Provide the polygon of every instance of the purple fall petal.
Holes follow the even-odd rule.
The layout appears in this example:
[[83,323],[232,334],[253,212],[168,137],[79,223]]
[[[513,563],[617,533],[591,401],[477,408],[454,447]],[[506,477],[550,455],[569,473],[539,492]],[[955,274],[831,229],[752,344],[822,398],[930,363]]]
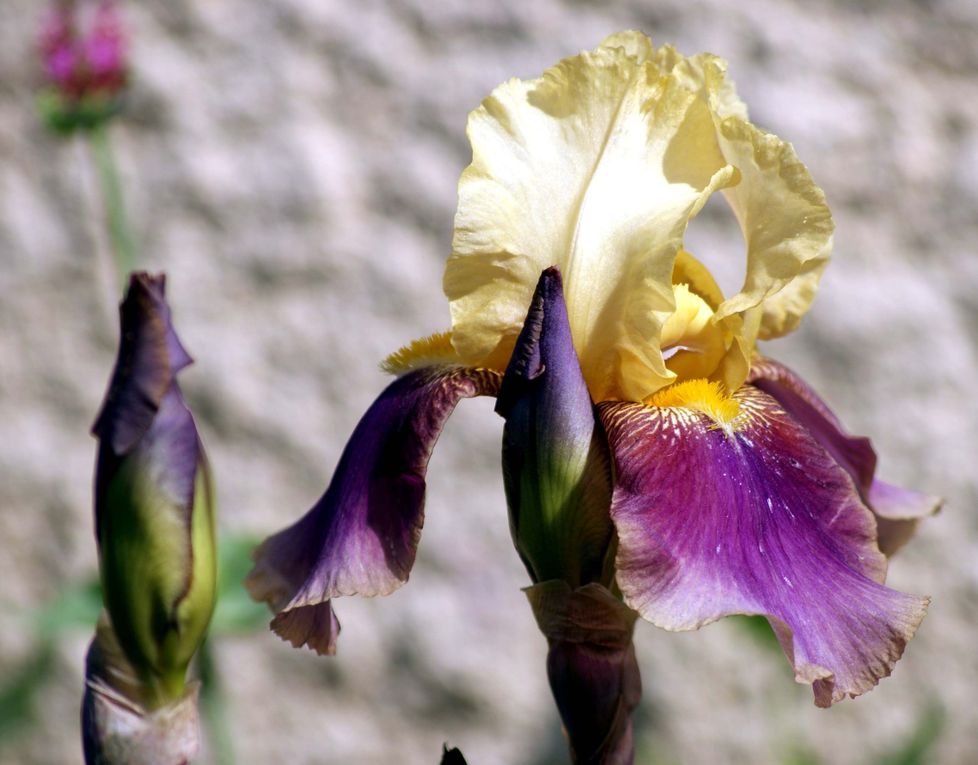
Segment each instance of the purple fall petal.
[[867,494],[868,503],[877,518],[877,531],[879,548],[885,555],[890,556],[910,540],[915,532],[920,520],[939,511],[943,502],[941,498],[902,488],[877,480],[872,481]]
[[877,458],[869,438],[849,435],[838,419],[821,398],[795,373],[783,364],[767,358],[759,358],[753,362],[747,382],[773,396],[792,417],[798,420],[840,465],[848,471],[861,492],[868,487],[875,472]]
[[551,580],[525,589],[541,632],[547,637],[549,646],[547,666],[549,680],[569,740],[574,762],[583,765],[632,765],[634,754],[631,713],[641,699],[641,681],[632,640],[633,629],[637,614],[623,604],[604,587],[594,583],[573,590],[565,581]]
[[705,416],[686,408],[657,408],[628,403],[606,403],[599,406],[614,457],[617,480],[611,512],[619,536],[618,581],[627,603],[656,625],[671,630],[695,629],[730,613],[763,614],[769,618],[794,669],[797,681],[812,684],[819,707],[867,691],[890,672],[924,615],[928,600],[883,587],[886,560],[877,548],[874,518],[862,503],[850,477],[795,419],[785,415],[778,402],[752,386],[743,386],[735,396],[742,408],[736,431],[729,434]]
[[496,394],[500,375],[492,371],[451,366],[438,366],[415,370],[395,380],[370,407],[353,432],[325,494],[305,516],[292,526],[267,539],[254,553],[256,564],[245,583],[254,599],[265,601],[279,614],[271,625],[278,634],[296,644],[308,644],[320,653],[333,651],[339,626],[327,602],[337,595],[387,595],[406,581],[413,564],[422,526],[426,467],[433,447],[449,415],[461,398]]
[[853,478],[862,497],[877,517],[879,529],[879,548],[885,555],[890,556],[910,539],[920,519],[936,513],[942,504],[940,498],[886,484],[874,479],[877,457],[869,438],[849,435],[824,401],[794,372],[783,364],[767,358],[757,358],[752,366],[748,382],[774,397],[788,413],[808,429],[811,434]]
[[318,604],[294,608],[277,613],[270,625],[273,631],[296,648],[306,645],[320,655],[335,655],[338,638],[341,628],[330,601],[328,600]]

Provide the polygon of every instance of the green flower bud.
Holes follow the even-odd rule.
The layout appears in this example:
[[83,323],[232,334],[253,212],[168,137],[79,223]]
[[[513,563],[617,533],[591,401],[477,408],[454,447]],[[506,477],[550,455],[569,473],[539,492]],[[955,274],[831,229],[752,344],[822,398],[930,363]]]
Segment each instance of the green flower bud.
[[204,637],[215,604],[216,561],[212,486],[207,463],[192,415],[183,400],[175,379],[177,372],[191,362],[173,330],[164,296],[164,276],[133,275],[121,309],[122,339],[116,368],[103,409],[93,429],[100,442],[96,473],[95,518],[104,601],[119,646],[142,684],[140,703],[150,710],[184,695],[186,669]]
[[596,418],[571,337],[559,272],[554,267],[543,272],[500,390],[496,409],[506,420],[503,443],[503,473],[513,535],[517,548],[535,582],[560,579],[575,587],[591,582],[611,585],[614,533],[609,513],[612,485],[610,461],[604,434]]

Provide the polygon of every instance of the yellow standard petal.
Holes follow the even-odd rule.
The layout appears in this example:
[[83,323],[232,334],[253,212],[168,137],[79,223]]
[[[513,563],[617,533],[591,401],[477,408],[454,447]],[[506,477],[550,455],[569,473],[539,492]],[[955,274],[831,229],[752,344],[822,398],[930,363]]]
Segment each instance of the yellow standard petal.
[[592,396],[597,400],[624,398],[638,400],[676,378],[665,366],[658,344],[663,326],[675,309],[672,279],[673,263],[687,224],[712,191],[736,181],[737,173],[722,157],[708,100],[652,60],[655,52],[646,36],[627,32],[608,39],[600,48],[563,61],[535,81],[512,80],[497,88],[469,118],[468,132],[474,159],[461,178],[452,252],[443,284],[451,305],[454,345],[465,363],[503,368],[524,319],[539,273],[553,264],[562,270],[572,334]]
[[[497,88],[470,116],[468,130],[474,158],[461,177],[452,253],[443,279],[452,314],[452,344],[463,363],[499,369],[506,366],[541,270],[556,265],[562,270],[572,337],[593,399],[639,401],[677,381],[706,378],[734,391],[743,383],[756,339],[774,337],[793,329],[811,301],[831,248],[832,221],[823,196],[787,143],[754,127],[726,74],[726,63],[708,53],[686,58],[667,45],[657,50],[640,32],[625,32],[606,39],[597,49],[565,60],[532,81],[511,80]],[[686,227],[713,191],[723,189],[745,236],[747,269],[742,290],[726,301],[707,270],[681,249]]]
[[761,313],[759,336],[763,339],[778,337],[794,329],[812,302],[822,273],[830,257],[834,224],[823,194],[796,155],[791,145],[741,119],[732,117],[720,123],[720,141],[724,154],[741,171],[742,181],[738,187],[725,190],[724,194],[737,218],[747,245],[747,270],[742,290],[723,304],[718,311],[720,318],[760,306]]

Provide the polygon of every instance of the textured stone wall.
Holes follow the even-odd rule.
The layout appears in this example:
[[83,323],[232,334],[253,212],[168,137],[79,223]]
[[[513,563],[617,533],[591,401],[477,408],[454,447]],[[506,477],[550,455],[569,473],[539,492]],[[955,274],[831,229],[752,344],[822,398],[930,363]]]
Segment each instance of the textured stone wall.
[[[824,711],[813,708],[810,689],[793,684],[786,662],[734,623],[720,623],[693,634],[667,634],[640,622],[636,643],[646,688],[639,716],[639,763],[661,763],[876,763],[906,742],[929,712],[943,723],[927,762],[974,763],[978,722],[978,521],[974,468],[978,437],[978,252],[978,5],[968,0],[817,2],[661,0],[657,2],[402,2],[151,0],[126,5],[134,36],[134,84],[128,116],[113,129],[144,266],[166,270],[178,329],[198,363],[183,376],[216,472],[223,528],[264,534],[295,518],[318,497],[356,420],[385,382],[376,363],[399,344],[449,325],[439,280],[450,242],[457,176],[469,160],[465,116],[494,86],[510,76],[530,77],[614,31],[635,27],[688,53],[707,49],[724,56],[756,123],[791,141],[827,195],[837,222],[835,256],[812,312],[798,332],[765,349],[807,376],[855,432],[873,434],[885,478],[946,496],[947,507],[890,566],[893,586],[934,596],[931,612],[893,675],[867,696]],[[265,632],[220,640],[217,654],[241,763],[435,763],[443,740],[461,746],[472,765],[541,765],[566,761],[544,674],[545,648],[520,589],[527,579],[511,547],[498,469],[500,426],[488,399],[462,403],[439,444],[430,467],[428,521],[410,585],[385,600],[340,600],[340,654],[332,660],[293,650]],[[0,27],[0,678],[11,677],[32,652],[22,612],[95,569],[89,493],[95,442],[87,435],[115,355],[115,300],[89,157],[82,146],[47,136],[34,119],[32,46],[38,2],[3,0]],[[45,724],[0,740],[0,762],[38,764],[78,762],[77,717],[86,634],[78,631],[50,656],[58,670],[38,700]],[[712,203],[691,226],[691,249],[725,273],[737,273],[743,249],[729,214]]]

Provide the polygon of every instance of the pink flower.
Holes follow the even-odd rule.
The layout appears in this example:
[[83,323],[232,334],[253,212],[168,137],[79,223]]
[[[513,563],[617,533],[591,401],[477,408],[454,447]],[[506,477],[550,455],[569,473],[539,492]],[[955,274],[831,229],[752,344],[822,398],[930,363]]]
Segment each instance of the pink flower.
[[98,7],[90,33],[84,41],[84,58],[91,76],[92,84],[94,88],[119,88],[125,83],[127,65],[126,58],[127,42],[122,22],[113,2],[109,0],[103,0]]
[[110,99],[118,94],[127,81],[127,41],[123,23],[113,0],[83,0],[79,3],[61,1],[51,7],[43,24],[38,44],[46,85],[68,103],[78,103],[92,96]]

